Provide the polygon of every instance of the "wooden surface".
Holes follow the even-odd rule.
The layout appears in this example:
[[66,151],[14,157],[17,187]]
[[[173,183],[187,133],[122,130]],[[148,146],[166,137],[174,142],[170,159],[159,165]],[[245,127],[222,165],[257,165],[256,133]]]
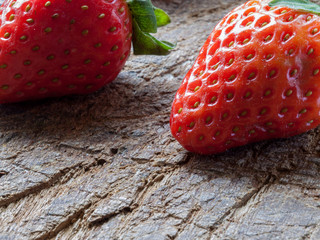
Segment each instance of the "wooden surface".
[[179,44],[169,57],[131,57],[118,79],[95,94],[0,106],[0,240],[31,239],[142,239],[147,240],[180,239],[320,239],[320,137],[319,128],[304,134],[286,140],[266,141],[235,149],[219,155],[205,157],[188,153],[170,136],[169,117],[172,99],[183,78],[195,59],[200,48],[215,25],[226,13],[240,3],[229,0],[168,0],[154,2],[168,11],[172,17],[173,23],[158,32],[161,37]]

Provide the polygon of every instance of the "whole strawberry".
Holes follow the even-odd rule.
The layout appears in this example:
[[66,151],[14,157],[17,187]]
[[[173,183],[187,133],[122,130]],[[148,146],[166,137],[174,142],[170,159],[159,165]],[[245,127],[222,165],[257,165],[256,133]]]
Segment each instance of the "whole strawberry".
[[320,122],[320,17],[311,13],[307,12],[308,8],[316,11],[315,5],[305,0],[280,0],[278,4],[284,5],[293,2],[300,2],[299,6],[303,11],[281,6],[270,7],[267,1],[251,0],[235,9],[225,16],[215,28],[204,45],[195,63],[184,79],[173,103],[170,122],[172,134],[187,150],[203,154],[210,154],[222,152],[232,147],[243,145],[252,142],[273,138],[282,138],[302,133],[318,126]]
[[154,7],[150,1],[98,0],[52,0],[48,1],[38,0],[6,0],[0,8],[0,25],[0,103],[12,102],[71,94],[85,94],[95,91],[115,79],[125,63],[130,53],[131,40],[134,40],[135,54],[167,54],[172,47],[170,43],[158,41],[148,33],[155,33],[158,26],[162,26],[170,22],[167,15],[161,10]]

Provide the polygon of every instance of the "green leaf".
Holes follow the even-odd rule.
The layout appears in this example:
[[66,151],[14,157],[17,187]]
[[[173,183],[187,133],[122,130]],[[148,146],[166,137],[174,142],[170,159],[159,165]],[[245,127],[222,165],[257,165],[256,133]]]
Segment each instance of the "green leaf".
[[304,11],[320,15],[320,6],[307,0],[272,0],[269,4],[269,6],[273,7],[274,6],[283,6],[298,10]]
[[161,41],[152,36],[148,33],[142,31],[137,22],[134,18],[133,20],[133,36],[132,36],[134,52],[135,55],[167,55],[175,46],[175,44],[170,43],[166,41]]
[[157,22],[157,26],[160,27],[164,26],[170,23],[171,22],[170,18],[166,12],[161,9],[157,8],[154,7],[154,11],[156,18]]
[[132,15],[133,25],[133,34],[132,38],[133,44],[134,54],[139,55],[165,55],[169,53],[169,51],[173,49],[175,45],[166,41],[161,41],[149,34],[152,33],[156,33],[158,27],[164,26],[170,23],[170,18],[166,12],[160,9],[155,7],[150,0],[126,0],[129,7]]
[[140,28],[143,32],[152,33],[156,33],[157,31],[157,18],[154,11],[154,7],[151,2],[150,0],[128,0],[127,3],[130,9],[131,13],[133,17],[136,21]]

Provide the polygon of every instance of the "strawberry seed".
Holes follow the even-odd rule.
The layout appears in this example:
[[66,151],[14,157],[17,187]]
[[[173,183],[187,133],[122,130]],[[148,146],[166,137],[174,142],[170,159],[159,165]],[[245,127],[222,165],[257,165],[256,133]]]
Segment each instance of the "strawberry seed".
[[217,99],[217,98],[218,97],[214,96],[210,99],[210,103],[214,103]]
[[20,37],[20,40],[23,41],[27,40],[27,37],[28,36],[24,35]]
[[274,124],[272,122],[268,122],[264,125],[268,126],[272,126]]
[[255,78],[256,74],[257,73],[254,72],[250,73],[250,75],[248,77],[249,80],[253,80],[251,79]]
[[318,32],[318,28],[313,28],[315,29],[312,29],[311,33],[314,34],[316,34]]
[[111,51],[116,51],[119,47],[116,45],[114,45],[111,49]]
[[28,4],[26,7],[25,12],[29,12],[31,8],[32,7]]
[[249,42],[250,41],[249,38],[246,38],[243,42],[243,44],[245,44]]
[[225,113],[222,115],[222,119],[226,119],[228,117],[228,113]]
[[297,74],[298,70],[296,69],[294,69],[290,71],[290,76],[292,77]]
[[82,31],[82,35],[84,36],[88,35],[89,31],[90,30],[86,29]]
[[309,91],[305,94],[306,97],[310,97],[311,96],[313,92],[311,90]]
[[35,23],[33,22],[35,21],[31,18],[30,18],[25,21],[29,24]]
[[233,81],[236,77],[236,75],[234,74],[229,77],[229,81]]
[[288,89],[285,95],[288,97],[292,95],[293,91],[294,90],[289,89],[289,91]]
[[246,116],[247,115],[247,111],[246,110],[240,113],[241,118],[242,117]]
[[236,126],[237,127],[234,127],[232,131],[235,133],[239,131],[240,128]]
[[51,16],[54,20],[55,19],[59,17],[59,15],[60,14],[56,13]]
[[249,131],[249,135],[251,135],[255,133],[255,130],[253,129]]
[[105,14],[103,13],[99,15],[98,18],[101,19],[105,17]]
[[110,28],[109,31],[112,32],[116,31],[117,29],[118,28],[114,26]]
[[246,58],[248,60],[252,59],[253,58],[253,54],[249,54]]
[[266,42],[270,40],[271,39],[271,35],[269,35],[263,40]]
[[232,99],[234,95],[232,94],[234,93],[228,93],[227,95],[227,99],[230,100]]
[[27,66],[30,65],[31,65],[31,61],[30,60],[26,60],[26,62],[25,60],[23,64]]
[[47,58],[47,60],[52,60],[56,57],[53,55],[49,55]]
[[307,53],[309,55],[311,55],[314,51],[314,49],[312,48],[310,48]]
[[63,65],[62,68],[64,70],[69,68],[69,65],[67,64],[65,65]]
[[43,30],[45,31],[43,32],[48,33],[52,32],[52,28],[50,27],[48,27]]
[[2,90],[6,90],[10,88],[9,87],[8,85],[2,85],[1,88]]
[[79,74],[78,73],[77,78],[81,79],[85,77],[85,75],[83,74]]
[[22,75],[20,74],[15,74],[14,77],[16,79],[18,79],[22,77]]
[[32,49],[32,51],[37,51],[41,48],[38,46],[34,46]]
[[270,95],[271,94],[271,90],[266,90],[264,94],[265,97],[266,95],[266,97]]
[[84,10],[88,10],[89,7],[86,5],[84,5],[80,7],[82,8],[80,9]]
[[269,76],[270,78],[274,76],[276,72],[274,69],[270,71]]
[[269,54],[266,56],[266,60],[268,60],[272,58],[272,54]]
[[246,93],[244,97],[245,98],[249,98],[251,96],[251,92],[249,91],[247,92]]
[[290,49],[288,52],[289,56],[290,55],[294,52],[294,49]]
[[305,108],[303,109],[298,113],[303,114],[307,112],[307,109]]
[[283,39],[283,41],[287,41],[290,37],[290,34],[286,34]]
[[264,115],[267,111],[267,109],[265,108],[263,108],[260,113],[260,115]]
[[11,34],[8,32],[7,31],[4,35],[4,38],[8,39],[9,38]]

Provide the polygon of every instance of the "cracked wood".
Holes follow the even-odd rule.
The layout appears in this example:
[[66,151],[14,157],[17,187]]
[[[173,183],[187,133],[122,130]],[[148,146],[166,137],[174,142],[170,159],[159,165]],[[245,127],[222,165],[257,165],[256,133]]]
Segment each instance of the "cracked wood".
[[170,136],[169,117],[172,100],[187,70],[192,64],[200,48],[215,25],[227,12],[242,2],[227,0],[202,0],[200,5],[198,0],[159,0],[154,3],[167,10],[172,17],[172,23],[159,31],[158,35],[172,42],[178,42],[178,46],[167,58],[151,56],[145,57],[131,56],[124,70],[115,81],[101,90],[88,96],[77,96],[0,106],[0,239],[206,239],[320,239],[320,184],[319,173],[320,167],[319,128],[289,139],[261,142],[238,148],[213,156],[200,156],[188,153]]

